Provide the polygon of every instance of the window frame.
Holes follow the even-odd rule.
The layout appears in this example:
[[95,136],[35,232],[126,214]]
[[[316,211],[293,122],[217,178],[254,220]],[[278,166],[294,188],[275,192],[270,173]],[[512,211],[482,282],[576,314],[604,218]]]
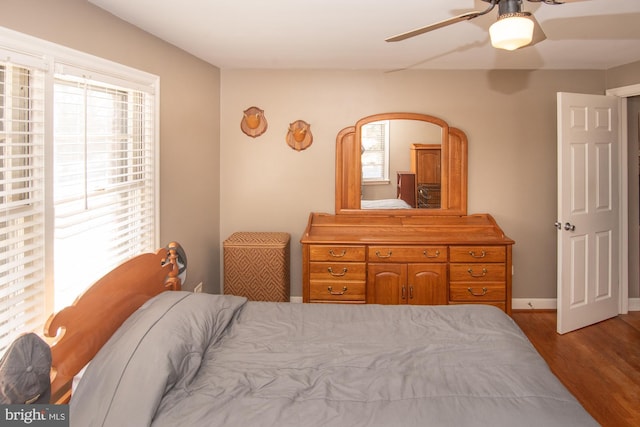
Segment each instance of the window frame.
[[369,178],[365,178],[364,173],[365,165],[363,159],[364,155],[369,151],[365,147],[363,142],[361,157],[362,179],[362,185],[373,185],[386,184],[390,183],[390,120],[380,120],[379,121],[369,122],[362,126],[361,137],[364,142],[365,136],[365,127],[380,126],[384,129],[382,137],[379,140],[383,146],[381,150],[370,150],[381,153],[377,155],[382,159],[382,163],[374,163],[374,165],[379,165],[380,171],[380,175]]
[[38,38],[12,30],[0,27],[0,55],[10,63],[41,69],[44,73],[44,145],[44,202],[45,206],[44,225],[44,267],[45,271],[44,292],[45,301],[43,327],[47,316],[54,312],[53,252],[54,232],[53,168],[54,164],[53,147],[54,136],[53,132],[54,92],[55,74],[62,72],[67,74],[74,73],[80,76],[99,76],[100,81],[108,84],[125,86],[154,95],[154,103],[151,113],[153,117],[152,132],[153,160],[154,225],[153,229],[154,251],[160,244],[160,78],[156,75]]

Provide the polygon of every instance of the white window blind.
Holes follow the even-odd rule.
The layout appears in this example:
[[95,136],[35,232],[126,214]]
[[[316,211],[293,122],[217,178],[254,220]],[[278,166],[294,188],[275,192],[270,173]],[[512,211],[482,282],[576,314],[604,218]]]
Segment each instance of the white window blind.
[[155,249],[156,211],[155,148],[154,121],[155,101],[153,93],[136,88],[113,84],[113,78],[102,79],[93,72],[90,77],[78,78],[77,74],[56,74],[54,86],[54,197],[55,219],[54,258],[55,306],[57,310],[67,305],[89,285],[121,262],[143,252]]
[[45,161],[44,72],[34,66],[26,66],[0,61],[0,207],[1,211],[0,226],[0,353],[20,332],[41,329],[47,315],[45,300],[45,204],[44,195]]
[[156,250],[158,243],[158,195],[157,146],[158,112],[157,99],[158,77],[153,75],[0,27],[0,358],[6,347],[19,335],[27,331],[42,334],[45,321],[52,312],[70,304],[89,286],[115,266],[140,253]]
[[384,121],[372,122],[361,127],[362,152],[361,158],[362,166],[362,178],[363,182],[389,181],[389,120]]

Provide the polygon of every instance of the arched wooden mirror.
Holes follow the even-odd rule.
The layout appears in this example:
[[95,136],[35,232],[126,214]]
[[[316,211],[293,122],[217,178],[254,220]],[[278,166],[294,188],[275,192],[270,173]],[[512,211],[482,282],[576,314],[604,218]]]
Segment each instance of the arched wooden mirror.
[[339,132],[336,143],[336,214],[358,213],[413,215],[467,215],[467,137],[461,130],[451,127],[444,121],[436,117],[417,113],[386,113],[366,117],[358,121],[355,126],[348,127]]

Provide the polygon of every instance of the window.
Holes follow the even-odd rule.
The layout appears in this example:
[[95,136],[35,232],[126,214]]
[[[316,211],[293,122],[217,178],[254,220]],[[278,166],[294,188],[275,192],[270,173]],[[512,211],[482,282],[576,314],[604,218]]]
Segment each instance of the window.
[[14,65],[7,62],[0,62],[0,204],[1,208],[0,227],[0,352],[12,341],[16,334],[22,331],[31,330],[42,324],[45,308],[45,268],[44,232],[45,214],[43,182],[44,181],[44,75],[40,70]]
[[[0,354],[19,333],[30,331],[40,333],[48,315],[68,305],[97,279],[123,261],[142,252],[154,250],[158,246],[157,149],[156,77],[25,36],[6,39],[4,31],[0,31],[0,58],[9,58],[0,64],[0,234]],[[38,49],[48,52],[46,56],[38,53]]]
[[389,182],[389,120],[384,120],[365,124],[361,128],[362,150],[361,158],[362,166],[362,179],[363,183],[382,182]]
[[[122,261],[145,251],[155,249],[155,219],[153,125],[152,117],[153,97],[140,91],[84,79],[77,80],[71,76],[57,75],[54,84],[54,208],[55,212],[54,257],[55,309],[59,310],[72,302],[79,290],[86,286],[86,278],[96,271],[103,275]],[[91,257],[82,256],[82,263],[78,264],[78,251],[86,251],[87,246],[91,248]],[[69,257],[61,254],[77,254]]]

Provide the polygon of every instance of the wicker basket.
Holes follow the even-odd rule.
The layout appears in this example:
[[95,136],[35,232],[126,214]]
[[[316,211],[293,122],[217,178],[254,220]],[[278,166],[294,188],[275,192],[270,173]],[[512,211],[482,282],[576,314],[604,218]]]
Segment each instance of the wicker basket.
[[290,250],[290,234],[281,232],[238,232],[233,234],[223,243],[224,257],[224,294],[243,296],[254,301],[289,301],[290,295],[290,272],[289,268]]

